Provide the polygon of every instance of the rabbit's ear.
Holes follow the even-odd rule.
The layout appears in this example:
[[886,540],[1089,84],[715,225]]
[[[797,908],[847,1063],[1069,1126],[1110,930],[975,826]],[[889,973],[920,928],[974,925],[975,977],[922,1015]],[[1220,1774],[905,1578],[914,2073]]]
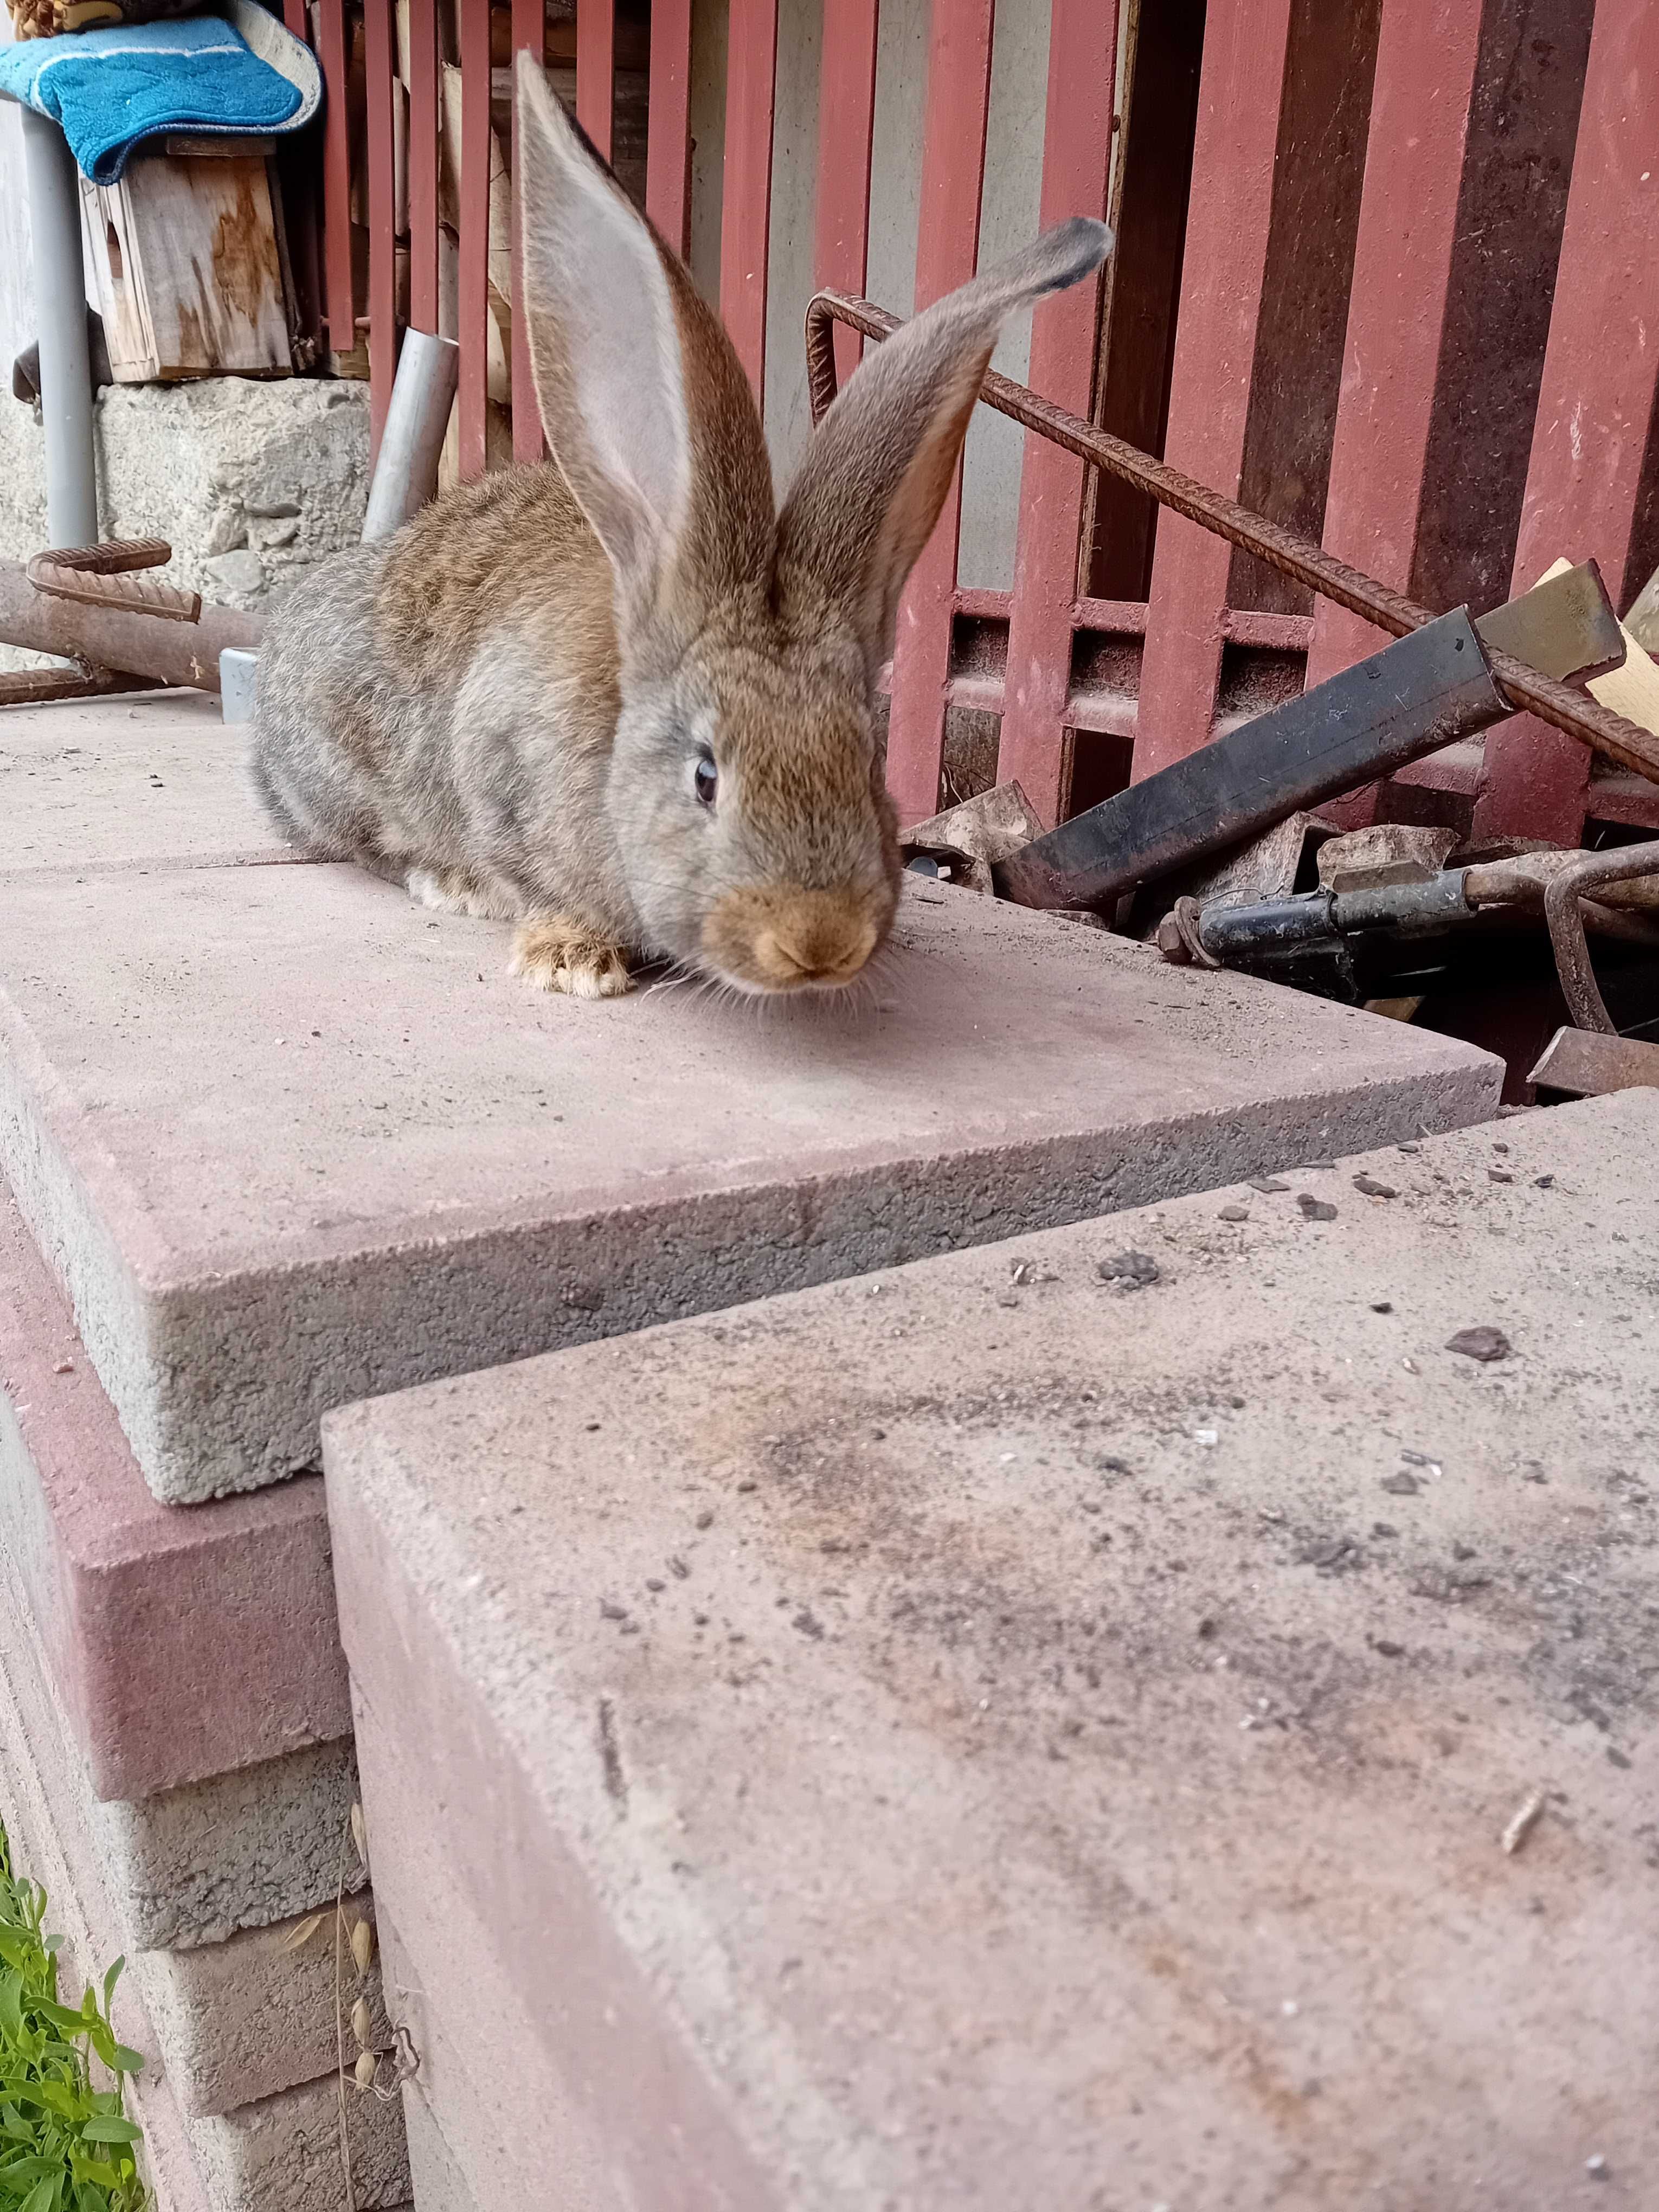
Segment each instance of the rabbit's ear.
[[532,369],[542,421],[556,459],[611,562],[624,610],[637,616],[653,604],[676,572],[680,587],[714,589],[766,573],[775,525],[769,460],[749,386],[723,330],[698,298],[684,270],[657,238],[570,122],[540,67],[521,53],[517,71],[519,180],[524,300]]
[[880,344],[873,344],[820,425],[784,503],[778,540],[779,586],[787,594],[802,580],[840,605],[854,625],[872,672],[890,656],[901,588],[939,517],[985,372],[1002,325],[1012,313],[1095,273],[1112,247],[1112,234],[1103,222],[1078,216],[1046,233],[1029,248],[992,268],[924,311]]

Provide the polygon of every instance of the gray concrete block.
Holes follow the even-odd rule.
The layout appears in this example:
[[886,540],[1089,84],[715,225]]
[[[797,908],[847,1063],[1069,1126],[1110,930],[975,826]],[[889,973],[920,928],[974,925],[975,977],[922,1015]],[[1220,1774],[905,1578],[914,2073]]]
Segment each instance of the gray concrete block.
[[535,996],[505,975],[505,928],[423,913],[394,889],[347,867],[156,868],[146,872],[0,878],[0,1159],[42,1249],[67,1286],[86,1346],[155,1495],[179,1504],[265,1484],[314,1462],[321,1413],[364,1395],[1204,1185],[1283,1161],[1471,1121],[1496,1102],[1498,1063],[1464,1045],[1249,980],[1168,968],[1143,947],[946,888],[908,896],[878,998],[848,1009],[737,1010],[672,988],[603,1006]]
[[[336,1914],[331,1908],[315,1935],[298,1945],[312,1918],[238,1934],[224,1942],[178,1952],[140,1951],[131,1963],[177,2102],[188,2118],[222,2114],[319,2078],[337,2066],[339,2009],[347,2016],[360,1994],[370,2003],[376,2048],[390,2045],[377,1966],[361,1978],[343,1946],[337,1971]],[[348,1920],[373,1919],[372,1901],[365,1895],[347,1900],[343,1909]]]
[[[343,1632],[354,1679],[377,1893],[453,2050],[485,2050],[505,1995],[515,2030],[508,2087],[592,2207],[1086,2209],[1164,2203],[1190,2212],[1327,2212],[1330,2205],[1642,2204],[1659,2169],[1659,2013],[1637,1960],[1659,1945],[1650,1770],[1659,1750],[1653,1647],[1659,1452],[1659,1096],[1635,1091],[1297,1173],[1267,1192],[1243,1184],[430,1387],[331,1416],[325,1436]],[[478,2201],[514,2201],[509,2176],[469,2166]],[[465,2157],[436,2072],[424,2088],[456,2158]],[[1457,1347],[1476,1327],[1508,1340],[1493,1359]]]
[[[180,1950],[222,1942],[239,1930],[262,1928],[316,1911],[334,1899],[340,1875],[340,1852],[357,1785],[354,1747],[343,1740],[134,1802],[92,1803],[92,1820],[106,1872],[132,1948]],[[347,1893],[355,1894],[366,1877],[350,1853],[346,1854]]]
[[395,2212],[408,2203],[411,2191],[400,2098],[386,2101],[348,2089],[345,2112],[349,2144],[353,2195],[347,2199],[337,2083],[332,2076],[221,2116],[188,2123],[191,2147],[213,2212],[337,2212],[349,2200],[362,2212]]

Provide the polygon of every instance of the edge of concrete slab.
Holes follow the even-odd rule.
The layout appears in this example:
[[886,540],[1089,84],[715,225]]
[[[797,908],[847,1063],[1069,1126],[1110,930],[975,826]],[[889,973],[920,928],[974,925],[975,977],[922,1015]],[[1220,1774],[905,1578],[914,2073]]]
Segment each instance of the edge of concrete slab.
[[335,1621],[325,1509],[320,1480],[306,1476],[262,1494],[185,1510],[158,1503],[149,1489],[70,1315],[3,1183],[0,1187],[0,1535],[22,1577],[58,1690],[100,1797],[131,1801],[349,1735],[349,1694]]
[[[1301,1090],[1147,1118],[1135,1107],[1103,1127],[1077,1125],[975,1135],[955,1151],[896,1150],[884,1140],[836,1149],[820,1135],[785,1170],[732,1160],[701,1182],[659,1174],[603,1188],[559,1190],[336,1225],[287,1245],[270,1236],[206,1259],[173,1251],[109,1154],[85,1101],[72,1094],[15,1007],[0,1003],[0,1153],[26,1221],[69,1293],[88,1352],[155,1494],[180,1504],[266,1486],[317,1463],[319,1417],[335,1404],[946,1250],[1131,1206],[1280,1164],[1287,1154],[1346,1150],[1478,1120],[1496,1104],[1502,1066],[1473,1047],[1409,1030],[1331,1069],[1328,1087],[1302,1070]],[[1088,934],[1000,907],[996,926],[1026,953]],[[965,949],[990,927],[968,901],[953,916]],[[1349,1010],[1309,1000],[1334,1036]],[[1204,1024],[1224,1029],[1238,1010],[1218,997]],[[1080,955],[1073,945],[1054,963],[1071,988]],[[1113,972],[1146,954],[1113,939]],[[1211,994],[1243,988],[1238,978],[1207,979]]]

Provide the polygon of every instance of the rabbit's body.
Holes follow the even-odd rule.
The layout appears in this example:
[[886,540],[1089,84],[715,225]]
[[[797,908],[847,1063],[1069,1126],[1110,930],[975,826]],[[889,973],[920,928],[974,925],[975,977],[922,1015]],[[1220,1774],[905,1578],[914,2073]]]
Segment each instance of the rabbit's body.
[[337,556],[302,584],[271,619],[259,659],[252,774],[274,820],[304,849],[389,875],[425,903],[519,922],[513,966],[532,981],[586,997],[617,994],[641,955],[670,957],[751,993],[841,987],[884,940],[896,904],[899,854],[873,732],[873,678],[890,650],[900,586],[938,516],[997,330],[1012,308],[1097,268],[1110,238],[1102,224],[1075,221],[919,317],[861,368],[821,428],[780,515],[758,416],[737,356],[685,274],[577,137],[533,64],[520,59],[519,106],[526,317],[541,410],[558,463],[503,472],[441,498],[390,539]]
[[603,551],[555,465],[499,472],[441,497],[391,538],[342,553],[302,582],[271,624],[260,658],[254,775],[268,806],[294,841],[322,857],[354,860],[402,882],[423,902],[514,921],[574,908],[623,945],[641,943],[641,927],[603,802],[619,705],[611,571]]

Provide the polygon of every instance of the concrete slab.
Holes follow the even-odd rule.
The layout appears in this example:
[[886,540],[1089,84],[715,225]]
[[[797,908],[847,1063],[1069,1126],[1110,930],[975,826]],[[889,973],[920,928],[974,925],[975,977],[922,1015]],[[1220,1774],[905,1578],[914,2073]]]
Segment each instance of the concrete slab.
[[155,1493],[177,1504],[263,1485],[314,1462],[320,1413],[366,1394],[1157,1197],[1284,1161],[1475,1120],[1497,1101],[1499,1063],[1467,1046],[1244,979],[1170,969],[1142,946],[937,885],[910,890],[876,995],[851,1011],[736,1007],[672,987],[602,1007],[534,995],[505,975],[506,929],[422,912],[395,889],[346,867],[198,868],[0,878],[0,1157],[32,1231],[67,1287],[88,1351]]
[[[99,1795],[131,1802],[349,1735],[349,1698],[335,1626],[325,1504],[316,1477],[191,1513],[158,1504],[147,1487],[60,1291],[0,1184],[0,1541],[19,1571],[27,1602],[46,1647],[53,1682]],[[236,1793],[220,1791],[214,1816],[222,1819]],[[258,1836],[248,1838],[243,1856],[263,1856]],[[297,1842],[292,1820],[283,1820],[284,1843]],[[255,1819],[270,1831],[260,1794]]]
[[[309,1920],[241,1933],[223,1942],[179,1952],[140,1952],[131,1962],[176,2099],[187,2118],[221,2115],[333,2073],[337,2064],[337,1974],[333,1911],[311,1940],[297,1942]],[[376,2047],[390,2047],[377,1966],[360,1984],[349,1956],[343,1964],[347,2011],[360,1993],[372,2004]],[[372,1900],[363,1895],[347,1903],[349,1917],[374,1919]]]
[[[222,1939],[173,1950],[135,1940],[128,1865],[110,1847],[109,1814],[143,1809],[106,1807],[94,1799],[46,1681],[44,1658],[7,1563],[0,1559],[0,1657],[9,1689],[9,1764],[26,1765],[79,1891],[95,1899],[98,1922],[110,1931],[106,1956],[125,1955],[149,2039],[127,2039],[149,2053],[185,2116],[220,2113],[319,2077],[337,2063],[334,1945],[322,1933],[301,1948],[291,1941],[303,1920],[226,1929]],[[350,1914],[372,1913],[372,1902],[361,1894],[367,1876],[349,1841],[348,1802],[330,1834],[326,1879],[307,1909],[331,1908],[343,1881]],[[210,1837],[202,1858],[223,1877],[241,1839],[233,1834],[222,1842]],[[275,1823],[259,1805],[250,1824],[269,1841]],[[377,1972],[368,1994],[379,2004]]]
[[[550,2159],[608,2208],[1179,2208],[1194,2212],[1328,2212],[1332,2204],[1644,2206],[1659,2190],[1659,1990],[1626,1965],[1658,1944],[1654,1551],[1659,1437],[1659,1097],[1634,1091],[1296,1176],[1282,1191],[1231,1188],[449,1382],[332,1415],[325,1431],[342,1620],[354,1678],[377,1893],[454,2048],[483,2047],[498,1982],[522,2019],[510,2076]],[[461,1895],[487,1924],[488,1964],[449,1941],[441,1901]],[[1449,1347],[1468,1328],[1501,1330],[1509,1354],[1486,1361]]]
[[11,872],[83,872],[90,867],[150,866],[163,861],[294,860],[258,806],[246,773],[246,732],[224,725],[216,697],[192,690],[164,690],[8,709],[0,714],[0,816],[5,821],[4,867]]
[[337,2212],[349,2202],[360,2212],[400,2212],[410,2202],[410,2185],[400,2099],[381,2100],[348,2090],[346,2111],[351,2155],[352,2193],[348,2197],[343,2161],[337,2081],[331,2077],[239,2109],[235,2113],[188,2123],[191,2143],[213,2212]]

